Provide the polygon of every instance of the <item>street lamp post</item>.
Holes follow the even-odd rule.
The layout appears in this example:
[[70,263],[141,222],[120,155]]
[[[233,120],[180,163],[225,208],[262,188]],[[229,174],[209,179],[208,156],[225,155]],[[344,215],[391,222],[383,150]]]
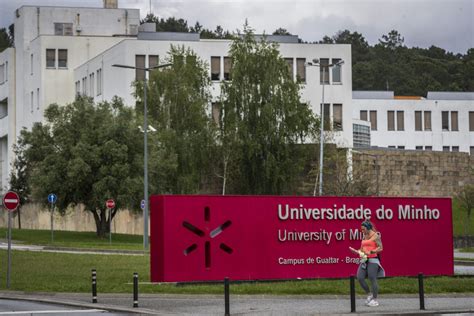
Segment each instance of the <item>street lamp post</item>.
[[[148,235],[148,216],[149,211],[148,200],[148,154],[147,133],[148,129],[147,114],[147,77],[145,72],[144,87],[144,121],[143,125],[144,139],[144,215],[144,230],[143,243],[144,249],[148,249],[149,244]],[[168,64],[164,64],[152,67],[145,68],[123,65],[117,64],[113,64],[112,67],[124,68],[128,69],[141,70],[148,72],[155,69],[167,67],[173,65],[170,63],[166,63]]]
[[[324,103],[325,81],[325,71],[327,67],[328,73],[329,78],[329,68],[342,65],[344,62],[343,60],[339,60],[338,62],[331,64],[326,65],[322,65],[318,59],[313,59],[312,62],[307,62],[305,66],[314,66],[322,68],[323,72],[322,85],[322,100],[320,112],[320,143],[319,178],[319,196],[322,196],[323,192],[323,157],[324,157],[323,153],[324,147],[323,148],[324,142]],[[316,196],[316,191],[317,177],[316,179],[313,194],[313,196]]]

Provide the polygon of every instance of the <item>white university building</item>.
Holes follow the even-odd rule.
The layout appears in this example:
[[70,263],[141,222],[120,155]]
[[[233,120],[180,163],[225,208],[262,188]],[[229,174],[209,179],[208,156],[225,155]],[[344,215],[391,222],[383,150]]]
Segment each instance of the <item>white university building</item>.
[[[111,66],[115,64],[143,67],[153,66],[163,62],[172,45],[190,47],[209,67],[209,75],[213,82],[212,93],[216,101],[220,93],[220,82],[230,77],[229,40],[210,40],[200,39],[198,34],[186,33],[155,33],[153,25],[145,24],[140,26],[140,12],[136,9],[119,9],[116,0],[104,0],[104,8],[46,7],[24,6],[13,12],[15,28],[15,46],[0,53],[0,193],[8,189],[8,180],[13,159],[12,148],[22,128],[30,129],[34,122],[42,122],[44,110],[51,103],[65,104],[73,102],[77,93],[93,97],[96,102],[110,100],[116,95],[124,99],[125,105],[134,106],[131,83],[137,79],[143,79],[144,72]],[[347,148],[372,146],[430,150],[447,150],[473,153],[474,139],[474,108],[473,93],[429,93],[426,99],[406,100],[397,99],[391,92],[352,92],[351,45],[331,44],[299,44],[297,36],[267,36],[268,40],[278,42],[281,54],[287,61],[293,71],[293,76],[304,82],[301,94],[302,100],[309,102],[314,112],[319,115],[324,84],[324,97],[325,111],[331,126],[330,138],[337,146]],[[316,58],[323,64],[345,61],[343,65],[334,67],[324,73],[321,67],[305,67],[306,63]],[[212,103],[208,112],[212,114]]]

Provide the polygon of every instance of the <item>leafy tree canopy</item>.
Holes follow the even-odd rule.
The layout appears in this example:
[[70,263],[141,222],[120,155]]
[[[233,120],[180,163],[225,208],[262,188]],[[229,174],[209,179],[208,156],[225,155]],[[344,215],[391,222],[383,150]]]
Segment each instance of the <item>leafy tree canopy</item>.
[[18,143],[31,169],[30,181],[34,199],[46,203],[46,196],[52,192],[58,195],[57,208],[63,213],[69,205],[83,204],[86,211],[91,212],[95,219],[98,236],[104,236],[108,230],[110,218],[105,207],[105,201],[110,198],[115,199],[117,207],[112,214],[112,219],[119,208],[137,209],[141,195],[143,145],[140,134],[137,130],[133,110],[124,106],[120,99],[116,98],[110,103],[105,102],[95,105],[91,99],[79,97],[74,103],[65,106],[51,105],[45,110],[46,124],[36,123],[31,131],[22,130]]

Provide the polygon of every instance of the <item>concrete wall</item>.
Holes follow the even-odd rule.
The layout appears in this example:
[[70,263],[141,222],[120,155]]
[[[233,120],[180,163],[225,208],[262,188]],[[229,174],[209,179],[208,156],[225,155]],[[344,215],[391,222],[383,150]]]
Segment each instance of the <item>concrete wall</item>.
[[[56,212],[54,216],[54,230],[77,231],[96,231],[95,222],[92,213],[84,211],[82,206],[77,206],[68,210],[64,217]],[[48,230],[51,228],[50,213],[47,209],[38,204],[28,204],[21,209],[21,227],[27,229],[35,229]],[[143,216],[139,214],[125,210],[117,213],[112,222],[112,233],[136,234],[137,235],[143,234]],[[7,227],[8,223],[8,213],[2,209],[0,219],[0,227]],[[12,223],[14,228],[18,228],[18,219],[15,211]]]

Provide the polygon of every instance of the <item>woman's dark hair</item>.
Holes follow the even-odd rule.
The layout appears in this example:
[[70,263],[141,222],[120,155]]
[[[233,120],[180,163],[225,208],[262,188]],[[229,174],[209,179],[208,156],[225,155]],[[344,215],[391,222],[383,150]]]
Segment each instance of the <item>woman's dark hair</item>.
[[374,226],[373,225],[369,220],[364,220],[366,221],[362,222],[361,226],[365,227],[368,230],[374,230]]

